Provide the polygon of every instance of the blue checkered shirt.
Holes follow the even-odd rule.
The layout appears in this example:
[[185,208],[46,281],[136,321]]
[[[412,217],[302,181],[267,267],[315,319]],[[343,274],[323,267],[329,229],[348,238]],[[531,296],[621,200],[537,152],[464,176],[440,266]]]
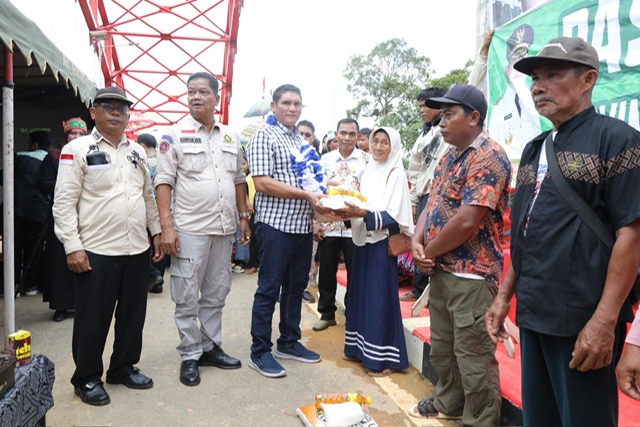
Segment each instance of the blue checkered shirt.
[[[250,173],[253,177],[268,176],[294,187],[301,188],[292,169],[289,155],[292,148],[299,149],[305,143],[298,133],[293,133],[278,122],[276,125],[265,124],[252,137],[247,148],[247,155]],[[254,205],[255,211],[255,223],[262,222],[282,232],[296,234],[305,234],[312,232],[312,218],[313,208],[310,203],[302,199],[289,199],[276,197],[260,192],[256,192]]]

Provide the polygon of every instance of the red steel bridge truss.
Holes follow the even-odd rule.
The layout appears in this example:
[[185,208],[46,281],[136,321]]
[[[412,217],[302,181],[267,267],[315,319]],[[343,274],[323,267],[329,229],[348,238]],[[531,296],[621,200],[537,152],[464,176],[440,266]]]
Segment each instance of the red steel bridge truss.
[[216,76],[220,83],[220,102],[218,110],[221,123],[228,123],[240,13],[245,0],[78,0],[91,34],[91,42],[100,60],[106,86],[115,85],[123,88],[134,103],[132,110],[142,113],[160,125],[168,125],[176,122],[188,113],[186,101],[186,81],[189,75],[198,71],[207,71]]

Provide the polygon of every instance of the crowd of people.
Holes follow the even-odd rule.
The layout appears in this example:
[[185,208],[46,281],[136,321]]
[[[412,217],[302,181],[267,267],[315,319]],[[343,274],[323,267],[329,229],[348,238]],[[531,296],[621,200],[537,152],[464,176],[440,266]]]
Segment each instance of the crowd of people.
[[[362,365],[370,376],[388,376],[409,367],[399,301],[414,301],[428,295],[431,324],[431,363],[439,378],[434,393],[407,410],[414,417],[459,418],[464,425],[500,425],[501,397],[496,345],[509,337],[504,325],[514,295],[521,342],[523,425],[618,425],[618,382],[622,391],[640,401],[640,320],[636,317],[622,355],[628,323],[633,321],[633,286],[640,262],[640,200],[632,186],[640,177],[640,133],[625,123],[597,113],[590,100],[600,72],[597,50],[579,38],[563,37],[550,40],[536,56],[518,56],[509,65],[532,78],[530,96],[536,110],[554,125],[526,144],[512,191],[511,163],[504,148],[486,129],[488,105],[478,85],[426,88],[416,97],[424,127],[411,151],[408,170],[403,166],[403,146],[398,129],[382,126],[362,130],[354,118],[345,117],[320,142],[312,121],[301,120],[302,92],[289,83],[274,90],[270,114],[244,150],[235,131],[215,120],[215,107],[219,101],[218,80],[206,72],[192,74],[187,81],[188,115],[158,138],[141,134],[136,143],[123,135],[132,103],[119,87],[98,90],[89,112],[96,125],[91,131],[80,117],[64,122],[65,145],[49,153],[50,136],[33,133],[29,152],[18,153],[17,178],[25,187],[25,205],[16,207],[16,242],[25,293],[39,282],[57,322],[75,309],[72,351],[76,369],[71,380],[76,394],[88,405],[105,405],[111,401],[102,383],[102,355],[112,318],[115,312],[115,341],[105,381],[135,389],[152,388],[153,380],[138,370],[148,292],[161,292],[167,263],[178,334],[179,381],[188,387],[200,384],[199,367],[241,368],[242,362],[223,351],[222,314],[232,283],[233,248],[246,273],[257,273],[257,285],[252,306],[249,368],[270,379],[287,375],[282,359],[311,364],[320,362],[323,355],[301,344],[301,302],[315,300],[310,287],[317,279],[319,320],[312,327],[317,333],[336,325],[336,272],[342,262],[347,270],[344,359]],[[345,201],[341,207],[326,207],[326,195],[309,188],[291,158],[307,149],[311,145],[329,188],[360,196],[363,204]],[[410,237],[415,273],[412,291],[398,295],[398,259],[389,252],[389,238],[397,233]],[[567,199],[567,185],[594,210],[611,237],[610,248]],[[30,267],[38,257],[27,243],[46,239],[45,272]],[[511,260],[504,266],[505,212],[511,204]],[[272,322],[277,305],[280,314],[274,349]]]

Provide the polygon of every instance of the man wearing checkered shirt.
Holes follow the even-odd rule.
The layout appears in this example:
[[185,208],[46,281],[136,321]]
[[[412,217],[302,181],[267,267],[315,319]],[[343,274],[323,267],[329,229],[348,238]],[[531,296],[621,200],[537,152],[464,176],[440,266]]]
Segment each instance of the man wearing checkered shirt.
[[[258,285],[253,302],[251,332],[253,341],[249,366],[264,376],[274,378],[286,376],[286,371],[274,357],[294,360],[305,363],[318,363],[321,359],[320,355],[305,348],[299,341],[301,334],[300,326],[302,294],[307,284],[312,248],[312,215],[322,195],[303,190],[297,182],[297,177],[291,166],[290,154],[293,149],[299,150],[305,143],[295,126],[302,112],[301,91],[295,86],[286,83],[275,90],[271,104],[272,115],[268,117],[266,124],[253,135],[247,150],[249,165],[256,187],[255,208],[256,233],[259,241],[260,265]],[[275,352],[271,352],[272,319],[278,297],[280,300],[280,333]]]

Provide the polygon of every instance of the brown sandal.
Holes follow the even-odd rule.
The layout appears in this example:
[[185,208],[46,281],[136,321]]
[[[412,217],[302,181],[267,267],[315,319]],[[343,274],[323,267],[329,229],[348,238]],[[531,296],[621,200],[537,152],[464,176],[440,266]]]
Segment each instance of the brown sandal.
[[385,377],[390,375],[395,372],[397,372],[397,370],[391,369],[385,369],[381,371],[376,371],[367,369],[367,374],[372,377]]

